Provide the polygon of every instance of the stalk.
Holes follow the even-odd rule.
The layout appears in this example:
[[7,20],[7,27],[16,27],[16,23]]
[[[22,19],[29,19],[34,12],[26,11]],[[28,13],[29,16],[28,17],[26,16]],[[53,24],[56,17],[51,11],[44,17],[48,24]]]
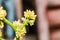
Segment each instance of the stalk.
[[5,18],[3,18],[3,22],[4,22],[8,25],[15,31],[16,31],[16,29],[14,25],[9,21]]

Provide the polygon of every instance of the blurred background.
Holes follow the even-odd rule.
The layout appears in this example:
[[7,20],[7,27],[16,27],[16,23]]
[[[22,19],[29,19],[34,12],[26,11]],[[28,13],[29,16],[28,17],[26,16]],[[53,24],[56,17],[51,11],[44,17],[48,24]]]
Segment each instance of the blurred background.
[[[60,28],[60,0],[0,0],[0,6],[4,6],[3,7],[7,12],[7,16],[6,17],[9,21],[13,22],[15,20],[21,19],[22,15],[23,17],[23,12],[27,10],[26,9],[30,10],[34,10],[35,12],[36,15],[37,13],[37,19],[36,17],[35,25],[31,26],[33,27],[27,26],[26,29],[27,32],[26,35],[23,39],[24,40],[50,40],[50,30],[52,29],[56,29],[57,27]],[[4,38],[8,40],[8,39],[13,40],[13,39],[15,35],[14,31],[11,29],[13,28],[11,28],[7,25],[5,23],[5,27],[3,29],[4,33],[3,31],[4,34],[3,35]]]

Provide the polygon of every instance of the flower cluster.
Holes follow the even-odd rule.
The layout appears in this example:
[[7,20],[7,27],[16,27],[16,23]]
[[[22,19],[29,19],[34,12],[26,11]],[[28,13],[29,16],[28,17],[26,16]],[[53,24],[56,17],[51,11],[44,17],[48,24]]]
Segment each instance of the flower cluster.
[[[2,19],[5,18],[6,14],[6,11],[2,9],[4,8],[2,7],[0,7],[0,20],[4,20]],[[4,26],[2,21],[0,21],[0,28],[4,28],[2,27]]]
[[26,32],[25,27],[21,29],[20,26],[23,24],[19,22],[21,21],[19,19],[18,21],[14,21],[13,24],[16,28],[16,33],[15,31],[16,35],[16,36],[14,40],[16,40],[16,38],[20,38],[18,39],[20,40],[24,39],[22,38],[25,34]]
[[35,13],[33,12],[35,11],[26,10],[24,13],[24,17],[28,19],[35,19],[36,17]]
[[[23,24],[22,22],[21,24],[19,20],[14,22],[13,24],[17,27],[16,34],[16,36],[14,40],[16,40],[16,38],[19,38],[19,40],[22,40],[24,35],[25,35],[26,31],[25,29],[25,25],[28,25],[29,22],[30,26],[34,25],[35,20],[36,16],[35,14],[34,16],[34,11],[33,11],[28,10],[24,12],[24,17],[22,17]],[[21,29],[21,27],[22,27],[22,28]]]
[[29,19],[29,22],[30,26],[34,25],[35,19],[37,15],[35,15],[34,11],[26,10],[24,13],[24,17],[27,19]]
[[6,11],[2,9],[4,8],[2,7],[0,7],[0,20],[3,20],[3,17],[4,19],[6,15]]
[[21,24],[20,20],[16,21],[15,21],[12,23],[5,18],[6,14],[6,11],[2,9],[4,8],[2,7],[0,7],[0,28],[3,28],[4,24],[3,26],[3,22],[4,22],[10,26],[15,32],[16,35],[14,40],[22,40],[26,32],[25,26],[29,26],[27,25],[30,24],[30,26],[34,25],[35,20],[36,16],[34,12],[35,11],[26,10],[24,13],[24,17],[22,19],[23,22]]
[[0,28],[3,28],[4,26],[2,21],[0,21]]
[[14,21],[13,24],[16,28],[21,25],[20,20],[16,21]]
[[25,35],[26,32],[25,27],[21,30],[17,29],[16,34],[17,39],[19,36],[19,40],[22,40]]

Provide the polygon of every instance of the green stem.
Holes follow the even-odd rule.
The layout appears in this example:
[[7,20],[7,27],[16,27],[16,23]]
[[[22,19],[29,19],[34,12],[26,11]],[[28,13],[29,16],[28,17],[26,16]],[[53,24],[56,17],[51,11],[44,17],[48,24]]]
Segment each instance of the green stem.
[[29,19],[25,19],[25,21],[23,21],[23,23],[25,26],[28,25]]
[[26,26],[28,25],[29,20],[27,18],[24,22],[23,20],[23,23],[20,27],[20,29],[22,29]]
[[4,22],[10,26],[15,32],[16,30],[16,29],[14,25],[9,21],[5,18],[3,18],[3,22]]

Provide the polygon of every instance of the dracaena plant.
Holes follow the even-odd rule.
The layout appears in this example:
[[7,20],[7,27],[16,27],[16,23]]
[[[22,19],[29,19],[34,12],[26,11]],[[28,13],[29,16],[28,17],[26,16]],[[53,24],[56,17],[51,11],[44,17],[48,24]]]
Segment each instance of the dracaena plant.
[[[14,31],[16,35],[14,39],[15,40],[22,40],[26,32],[26,31],[25,27],[29,25],[27,24],[30,24],[30,26],[34,25],[35,20],[37,15],[35,15],[34,11],[28,10],[24,11],[24,17],[21,18],[22,22],[21,24],[20,20],[15,21],[12,23],[4,17],[7,15],[7,14],[5,10],[4,11],[3,7],[0,7],[0,28],[3,28],[4,27],[4,23],[5,23],[11,27]],[[5,40],[4,39],[0,37],[1,40]]]

